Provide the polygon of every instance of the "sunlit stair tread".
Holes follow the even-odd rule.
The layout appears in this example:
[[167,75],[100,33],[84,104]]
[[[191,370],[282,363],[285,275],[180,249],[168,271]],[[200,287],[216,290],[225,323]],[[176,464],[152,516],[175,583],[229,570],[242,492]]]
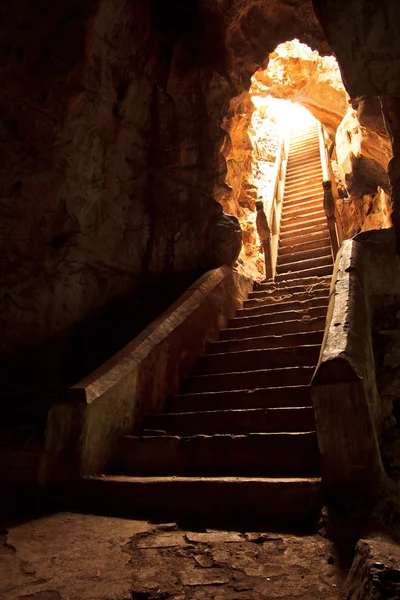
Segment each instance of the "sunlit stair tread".
[[309,318],[308,315],[305,319],[270,323],[262,325],[258,324],[244,327],[228,328],[221,331],[220,338],[222,340],[234,340],[239,339],[242,337],[259,337],[271,335],[281,335],[289,333],[295,333],[313,331],[322,329],[325,325],[325,317],[315,317]]
[[242,310],[248,308],[267,307],[271,307],[271,311],[275,312],[279,312],[283,311],[279,307],[280,304],[286,307],[288,303],[295,302],[306,302],[319,299],[324,299],[328,298],[329,292],[329,286],[323,284],[321,285],[312,287],[311,289],[303,286],[293,286],[293,291],[289,288],[284,288],[281,290],[277,287],[269,292],[266,290],[261,290],[257,292],[253,292],[245,302]]
[[296,234],[300,234],[300,232],[305,232],[305,230],[315,230],[319,227],[321,230],[323,227],[327,228],[326,222],[326,218],[325,214],[321,212],[319,217],[311,218],[309,217],[300,221],[295,221],[282,224],[281,229],[281,236],[286,234],[290,232],[295,232]]
[[317,199],[306,201],[302,203],[302,205],[285,206],[284,210],[282,212],[282,218],[285,218],[293,216],[302,215],[312,212],[320,210],[324,211],[323,198],[317,198]]
[[303,231],[289,232],[285,233],[280,231],[279,244],[279,252],[282,247],[289,247],[311,241],[324,238],[329,237],[329,232],[327,224],[317,225],[319,226],[309,227]]
[[305,345],[307,346],[281,347],[265,349],[240,350],[236,351],[206,354],[200,357],[197,362],[192,375],[218,374],[222,372],[226,373],[251,371],[259,369],[264,369],[281,368],[295,366],[305,366],[316,364],[318,360],[320,349],[320,345]]
[[323,335],[323,330],[311,332],[264,336],[247,338],[243,338],[236,340],[222,340],[211,343],[208,347],[209,354],[217,354],[221,352],[230,352],[248,350],[282,347],[300,346],[305,345],[321,344]]
[[291,180],[295,177],[299,177],[306,176],[310,174],[321,173],[322,176],[322,168],[320,162],[316,161],[312,161],[312,162],[305,165],[301,165],[297,166],[293,165],[289,168],[289,166],[286,171],[286,181],[287,179]]
[[321,507],[320,478],[213,477],[143,477],[107,475],[87,477],[80,485],[79,495],[86,502],[88,509],[100,511],[106,514],[138,518],[150,518],[155,515],[176,519],[186,517],[207,517],[218,518],[235,517],[242,518],[244,514],[250,514],[255,518],[264,518],[287,519],[290,514],[292,519],[302,519],[313,518]]
[[316,150],[311,153],[306,153],[302,156],[291,157],[289,156],[287,168],[289,170],[302,166],[303,167],[307,167],[310,163],[319,160],[319,150]]
[[313,232],[329,232],[326,221],[326,217],[321,217],[313,223],[312,222],[308,222],[297,225],[293,224],[285,226],[285,228],[281,228],[280,235],[280,241],[286,239],[289,237],[293,240],[297,237],[309,234]]
[[310,276],[331,275],[333,270],[333,263],[325,265],[311,268],[300,271],[291,271],[283,273],[278,273],[275,278],[277,282],[284,281],[288,281],[293,279],[297,279],[303,276],[305,277]]
[[318,187],[323,190],[322,183],[322,176],[317,176],[313,177],[307,176],[309,177],[298,178],[294,179],[290,184],[286,179],[285,190],[285,194],[289,195],[288,194],[294,191],[302,189],[306,189],[310,187]]
[[306,252],[309,250],[317,249],[321,249],[326,247],[330,247],[330,239],[328,233],[325,233],[325,235],[317,236],[315,239],[314,235],[311,240],[290,245],[291,244],[280,245],[278,255],[280,261],[284,256],[297,254],[302,252]]
[[314,258],[326,256],[332,256],[332,252],[331,248],[328,244],[327,246],[322,246],[318,248],[314,248],[307,250],[298,251],[290,254],[289,253],[281,255],[278,260],[278,265],[280,266],[289,263],[306,260],[309,258]]
[[299,261],[297,260],[290,263],[279,264],[277,268],[277,274],[281,274],[296,271],[303,271],[313,267],[317,267],[331,265],[333,266],[332,259],[332,255],[326,255],[328,256],[315,257],[302,260]]
[[151,430],[163,430],[168,435],[189,436],[199,434],[211,435],[216,434],[229,434],[264,433],[311,431],[315,429],[315,420],[313,407],[302,407],[272,408],[264,409],[256,408],[250,409],[246,408],[205,411],[170,413],[165,413],[145,416],[144,431],[146,435],[152,435]]
[[318,195],[323,196],[323,192],[322,185],[315,183],[317,184],[310,185],[298,186],[289,191],[285,191],[284,198],[284,208],[286,201],[291,201],[309,198],[313,198],[313,197]]
[[297,213],[293,214],[289,213],[281,220],[283,229],[289,225],[294,224],[301,224],[311,222],[316,222],[320,219],[326,218],[326,214],[322,206],[319,208],[314,208],[309,210],[311,211],[306,211],[302,214]]
[[319,458],[315,431],[308,432],[252,433],[244,435],[216,434],[208,436],[200,434],[184,437],[163,435],[159,436],[126,436],[119,441],[109,471],[116,474],[157,475],[232,475],[241,476],[252,475],[293,477],[300,476],[314,476],[319,474]]

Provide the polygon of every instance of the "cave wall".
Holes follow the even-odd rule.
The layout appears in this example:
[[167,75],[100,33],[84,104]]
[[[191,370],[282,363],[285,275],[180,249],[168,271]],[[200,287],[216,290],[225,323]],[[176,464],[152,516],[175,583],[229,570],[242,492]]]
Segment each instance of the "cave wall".
[[[229,100],[248,88],[253,73],[278,43],[295,35],[321,49],[328,49],[310,2],[247,1],[136,1],[130,0],[65,2],[16,0],[3,3],[0,36],[3,89],[0,101],[2,162],[0,189],[2,218],[1,331],[0,358],[21,368],[28,364],[33,379],[60,380],[59,368],[75,327],[115,300],[142,289],[146,282],[165,282],[176,274],[205,269],[233,261],[240,249],[240,231],[236,219],[223,214],[221,204],[215,201],[214,185],[224,185],[226,167],[219,154],[224,134],[221,123],[229,108]],[[47,349],[44,355],[37,351],[44,344]]]

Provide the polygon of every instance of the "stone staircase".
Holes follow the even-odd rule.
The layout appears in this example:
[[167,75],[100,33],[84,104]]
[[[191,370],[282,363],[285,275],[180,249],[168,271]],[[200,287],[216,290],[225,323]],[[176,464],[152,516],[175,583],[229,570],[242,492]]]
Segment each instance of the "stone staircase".
[[328,230],[323,207],[322,175],[317,125],[304,133],[292,132],[285,186],[276,278],[275,282],[259,284],[238,313],[220,333],[220,340],[210,344],[206,354],[199,359],[193,373],[183,384],[181,393],[169,399],[166,413],[146,416],[141,436],[129,435],[120,441],[107,476],[90,477],[86,482],[86,494],[99,509],[136,515],[169,514],[175,516],[239,516],[305,519],[316,514],[320,506],[319,456],[310,393],[310,382],[318,360],[325,322],[333,263]]

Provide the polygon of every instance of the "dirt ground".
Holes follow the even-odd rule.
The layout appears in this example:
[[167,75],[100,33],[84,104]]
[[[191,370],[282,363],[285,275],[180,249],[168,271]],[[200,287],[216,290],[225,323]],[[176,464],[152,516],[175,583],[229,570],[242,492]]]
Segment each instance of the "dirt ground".
[[318,535],[291,535],[256,531],[244,532],[203,529],[198,531],[181,529],[174,523],[154,525],[148,522],[69,513],[59,513],[10,526],[1,532],[0,561],[0,600],[83,600],[233,599],[330,600],[339,599],[344,575],[337,566],[334,551],[330,541]]

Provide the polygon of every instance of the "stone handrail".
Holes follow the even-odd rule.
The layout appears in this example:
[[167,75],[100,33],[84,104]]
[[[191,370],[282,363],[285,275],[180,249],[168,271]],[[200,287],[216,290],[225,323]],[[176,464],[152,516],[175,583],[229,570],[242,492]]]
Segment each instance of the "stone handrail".
[[283,196],[287,162],[287,140],[286,136],[282,136],[277,153],[275,165],[276,165],[273,186],[273,192],[268,214],[266,217],[266,226],[269,231],[268,239],[263,240],[265,260],[265,273],[266,279],[274,279],[277,260],[279,235]]
[[208,341],[216,339],[218,331],[227,324],[228,319],[234,317],[251,290],[254,283],[226,265],[204,274],[168,309],[114,356],[87,377],[69,389],[65,398],[50,409],[46,432],[45,448],[41,461],[38,478],[41,485],[58,484],[89,474],[102,473],[111,455],[115,442],[126,433],[139,430],[145,414],[163,411],[167,397],[179,391],[182,380],[190,374],[198,357],[202,354]]
[[369,309],[364,285],[363,246],[354,240],[346,240],[338,251],[330,292],[330,298],[325,331],[318,365],[312,381],[312,397],[315,410],[318,441],[322,462],[322,480],[329,497],[337,502],[341,499],[358,503],[373,502],[380,493],[384,480],[384,472],[379,452],[380,406],[376,384]]
[[319,125],[319,140],[321,163],[322,167],[324,198],[324,207],[327,219],[333,258],[335,260],[338,250],[343,240],[342,239],[340,221],[338,218],[336,207],[335,196],[333,192],[334,187],[336,191],[336,186],[327,149],[325,143],[324,130],[321,122]]

